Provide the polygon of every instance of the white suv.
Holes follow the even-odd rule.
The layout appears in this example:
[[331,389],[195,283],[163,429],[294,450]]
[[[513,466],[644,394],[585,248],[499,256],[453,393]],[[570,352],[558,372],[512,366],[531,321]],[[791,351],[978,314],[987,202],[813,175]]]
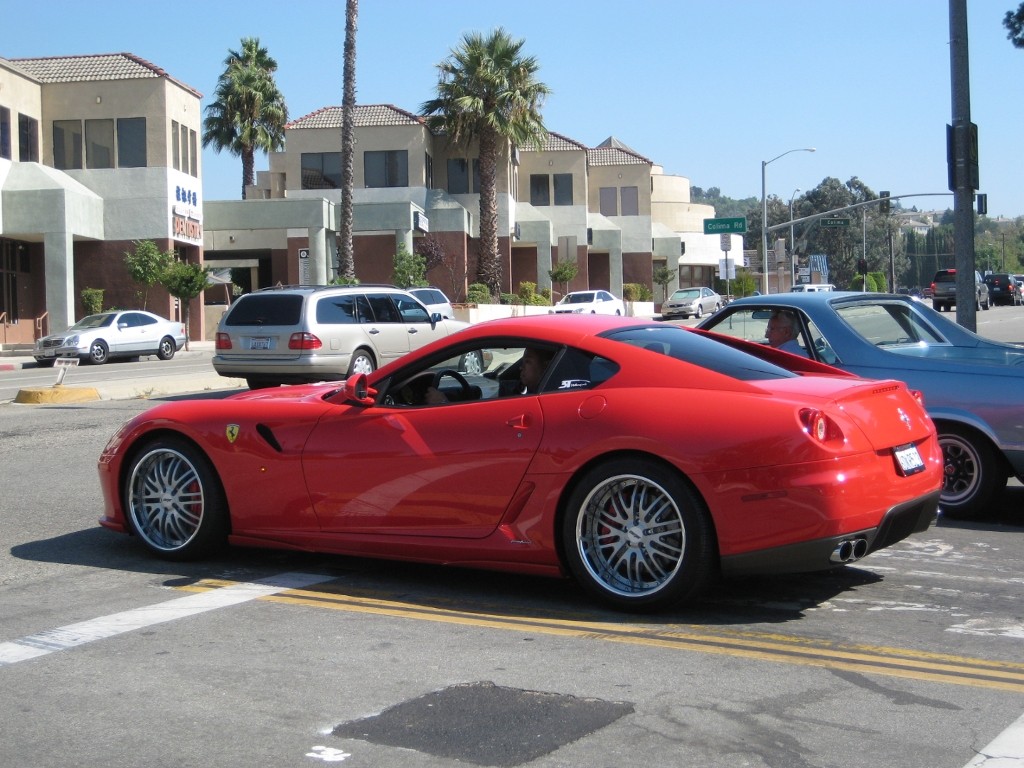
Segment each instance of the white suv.
[[392,286],[357,285],[353,286],[291,286],[256,290],[237,299],[221,320],[216,337],[213,366],[221,376],[245,378],[250,388],[341,379],[353,373],[368,372],[412,350],[465,328],[467,324],[429,313],[422,303],[406,292]]

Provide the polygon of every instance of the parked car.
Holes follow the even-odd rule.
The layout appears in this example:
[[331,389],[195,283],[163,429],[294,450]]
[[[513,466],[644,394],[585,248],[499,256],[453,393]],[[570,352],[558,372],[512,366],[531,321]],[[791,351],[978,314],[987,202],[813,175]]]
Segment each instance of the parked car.
[[185,345],[186,337],[184,325],[143,310],[101,312],[84,317],[62,333],[49,335],[36,340],[33,357],[40,366],[52,366],[56,357],[76,358],[99,366],[114,358],[135,357],[155,354],[160,360],[169,360]]
[[422,303],[407,292],[391,286],[356,285],[352,286],[293,286],[263,289],[241,296],[222,317],[215,340],[214,369],[223,376],[245,378],[251,390],[281,384],[338,380],[355,373],[366,373],[408,352],[467,327],[466,323],[444,318],[438,313],[429,313]]
[[[936,272],[931,285],[931,296],[933,309],[940,311],[951,309],[956,303],[956,269],[941,269]],[[975,271],[975,294],[976,308],[987,310],[991,307],[991,299],[988,287],[979,272]]]
[[[121,427],[103,450],[98,464],[104,498],[103,527],[135,535],[152,554],[174,560],[207,556],[227,543],[417,561],[575,578],[592,595],[624,610],[652,610],[698,599],[716,575],[824,570],[841,566],[928,528],[936,513],[943,459],[931,421],[916,397],[900,382],[867,382],[818,363],[751,344],[741,350],[675,324],[591,315],[562,318],[538,315],[485,322],[426,346],[375,371],[334,383],[241,393],[222,399],[177,401],[150,408]],[[549,359],[534,394],[513,386],[526,353]],[[467,356],[488,360],[487,369],[475,374],[456,371]],[[444,392],[446,404],[426,405],[434,391]]]
[[988,288],[990,299],[994,305],[1002,304],[1017,305],[1021,304],[1020,290],[1014,275],[1007,273],[989,273],[984,276],[984,281]]
[[429,313],[438,313],[445,319],[454,319],[454,309],[449,299],[439,288],[433,287],[413,287],[407,291],[416,298],[425,306]]
[[702,317],[705,313],[718,311],[725,303],[722,297],[714,291],[706,287],[679,288],[662,304],[661,315],[664,319],[671,319],[677,317],[688,318],[692,316],[696,318]]
[[625,307],[623,302],[608,291],[601,290],[574,291],[567,294],[550,310],[550,314],[590,314],[625,315]]
[[799,342],[810,357],[866,378],[896,378],[921,392],[926,406],[937,427],[946,464],[941,507],[946,516],[966,518],[983,514],[1011,476],[1024,479],[1024,348],[992,341],[974,334],[920,302],[899,295],[841,292],[820,294],[782,294],[735,300],[720,314],[698,324],[698,328],[749,340],[764,341],[766,323],[774,310],[791,311],[799,324]]
[[811,292],[832,291],[836,290],[835,285],[830,283],[806,283],[794,285],[791,290],[794,292]]

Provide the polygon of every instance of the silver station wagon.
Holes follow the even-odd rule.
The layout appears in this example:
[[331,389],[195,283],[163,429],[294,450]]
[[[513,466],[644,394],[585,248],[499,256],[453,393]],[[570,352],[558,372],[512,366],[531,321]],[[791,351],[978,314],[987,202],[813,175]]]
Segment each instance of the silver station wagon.
[[422,303],[405,291],[391,286],[292,286],[263,289],[241,296],[222,317],[216,337],[213,367],[222,376],[244,378],[252,389],[282,384],[305,383],[342,379],[353,373],[368,373],[410,351],[465,328],[467,324],[429,313]]

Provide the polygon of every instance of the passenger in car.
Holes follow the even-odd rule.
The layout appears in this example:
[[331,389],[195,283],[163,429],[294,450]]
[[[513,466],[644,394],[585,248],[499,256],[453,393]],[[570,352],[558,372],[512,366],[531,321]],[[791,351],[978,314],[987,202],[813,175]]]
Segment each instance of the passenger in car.
[[775,310],[771,315],[766,328],[766,336],[770,346],[797,355],[807,356],[807,351],[797,342],[798,328],[796,316],[791,312],[784,310]]

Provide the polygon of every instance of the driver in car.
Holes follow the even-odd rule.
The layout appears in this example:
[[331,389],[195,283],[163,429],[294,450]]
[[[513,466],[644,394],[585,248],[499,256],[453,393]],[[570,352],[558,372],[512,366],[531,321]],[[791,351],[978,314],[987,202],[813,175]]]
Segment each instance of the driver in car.
[[[526,348],[519,362],[519,386],[507,392],[503,386],[500,391],[501,395],[519,395],[536,393],[546,370],[554,355],[550,350],[532,348]],[[444,394],[432,386],[427,389],[424,403],[433,405],[449,402]]]

